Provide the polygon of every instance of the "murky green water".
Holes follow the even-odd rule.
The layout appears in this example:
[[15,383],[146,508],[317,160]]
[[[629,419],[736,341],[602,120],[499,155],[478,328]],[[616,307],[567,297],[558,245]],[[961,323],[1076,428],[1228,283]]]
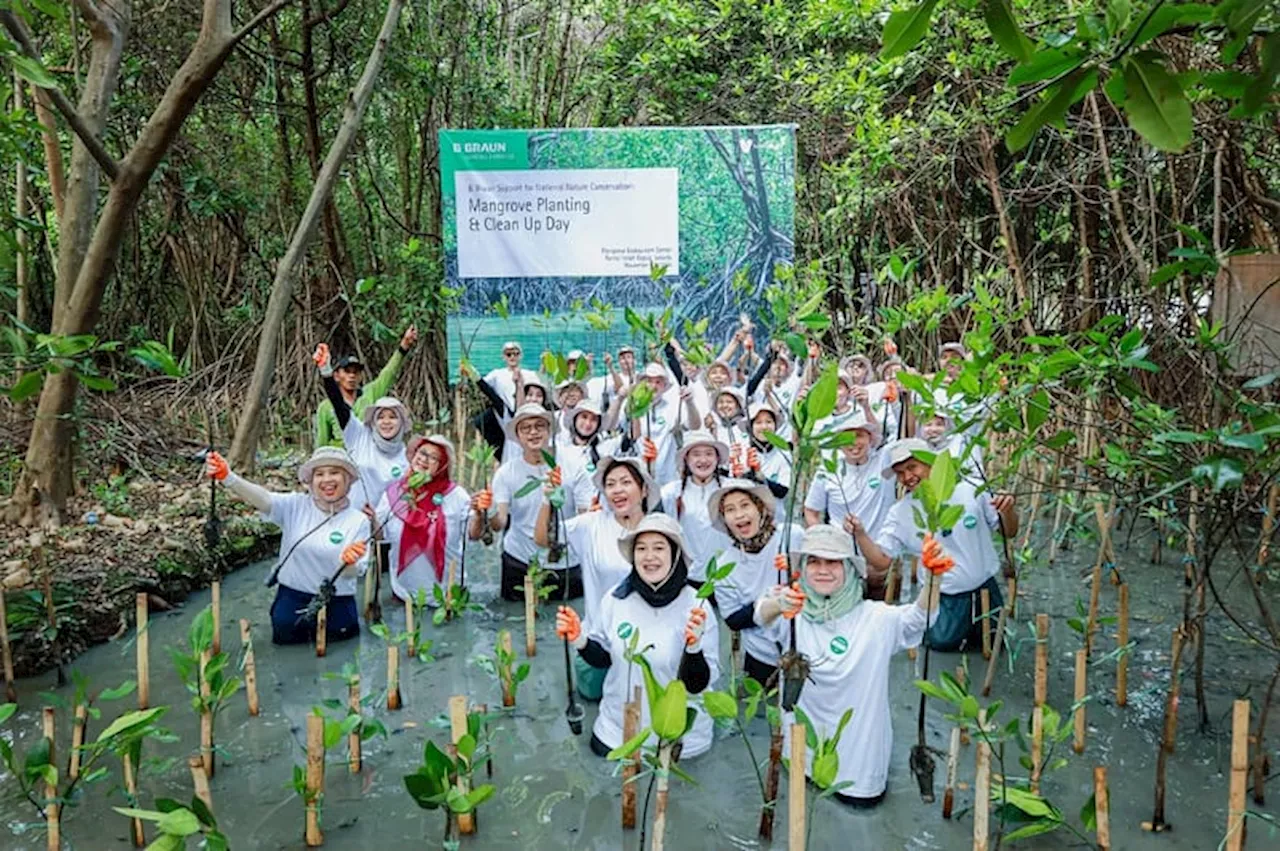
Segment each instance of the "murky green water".
[[[1156,838],[1138,827],[1151,818],[1154,765],[1172,628],[1180,601],[1155,602],[1155,570],[1165,590],[1172,567],[1141,564],[1130,570],[1133,609],[1129,707],[1114,706],[1114,662],[1091,669],[1088,749],[1046,780],[1044,791],[1072,820],[1092,793],[1092,766],[1107,765],[1110,770],[1113,849],[1211,849],[1218,846],[1226,823],[1230,701],[1253,682],[1256,699],[1266,660],[1251,655],[1225,617],[1214,616],[1209,624],[1209,694],[1216,735],[1196,734],[1190,677],[1183,694],[1179,749],[1170,762],[1167,816],[1175,830]],[[309,647],[273,648],[265,622],[271,592],[260,584],[266,564],[229,576],[223,584],[223,646],[238,652],[238,618],[253,620],[262,715],[250,718],[241,693],[218,719],[219,766],[212,787],[216,816],[235,848],[302,848],[303,804],[287,786],[294,764],[304,764],[302,725],[306,714],[325,697],[345,700],[345,684],[322,677],[351,661],[360,667],[365,693],[385,689],[385,644],[373,635],[332,646],[322,660]],[[402,661],[402,711],[376,710],[391,736],[366,742],[363,773],[348,773],[345,742],[329,755],[323,815],[326,848],[367,850],[400,839],[428,848],[441,846],[443,816],[419,810],[405,792],[401,778],[417,764],[426,738],[444,743],[448,729],[439,725],[452,693],[497,707],[501,697],[497,683],[473,663],[474,655],[491,653],[498,630],[510,627],[519,649],[523,632],[522,607],[496,601],[496,564],[491,553],[478,552],[467,573],[475,594],[488,608],[426,633],[435,641],[436,662]],[[479,849],[614,849],[638,847],[639,835],[619,828],[620,784],[611,765],[593,756],[586,745],[595,707],[589,706],[584,735],[572,737],[564,720],[563,660],[547,612],[538,622],[539,652],[514,714],[500,723],[494,779],[499,793],[479,810],[479,831],[462,845]],[[939,761],[936,777],[938,804],[922,805],[906,762],[914,737],[916,696],[913,665],[904,655],[896,660],[892,696],[896,737],[888,800],[874,811],[857,812],[826,800],[815,804],[811,849],[964,849],[972,846],[971,791],[967,783],[957,796],[959,818],[944,822],[940,813],[945,764]],[[754,849],[759,810],[755,776],[740,740],[721,731],[713,751],[685,766],[700,782],[696,789],[676,782],[671,796],[667,848]],[[165,649],[183,640],[192,615],[208,602],[207,593],[152,621],[152,705],[171,705],[165,721],[182,743],[153,747],[141,781],[143,807],[164,796],[188,800],[192,792],[185,757],[195,752],[199,727]],[[1023,630],[1037,610],[1052,614],[1049,701],[1065,713],[1072,700],[1071,658],[1079,641],[1064,622],[1088,591],[1075,564],[1061,562],[1026,582],[1017,617]],[[65,848],[118,848],[128,841],[128,821],[109,810],[125,804],[116,765],[111,776],[64,813]],[[0,783],[0,848],[44,849],[43,830],[8,778]],[[133,646],[127,639],[92,649],[74,664],[100,689],[133,677]],[[1000,674],[993,696],[1006,700],[1001,717],[1030,712],[1032,647],[1015,648],[1016,672]],[[39,734],[39,692],[52,684],[52,676],[20,683],[22,711],[8,723],[7,734],[22,748]],[[1053,850],[1079,843],[1065,831],[1032,839],[1019,847]],[[951,726],[931,704],[929,743],[944,750]],[[1280,837],[1254,820],[1249,848],[1280,847]],[[748,730],[758,756],[768,756],[768,732],[762,718]],[[962,752],[960,777],[972,781],[974,746]],[[403,627],[403,611],[387,602],[386,613],[393,630]],[[785,798],[778,819],[776,848],[786,846]],[[1102,612],[1115,611],[1115,590],[1104,586]],[[69,719],[59,718],[58,742],[64,758]],[[931,664],[954,668],[960,657],[938,653]],[[1100,641],[1100,655],[1114,646],[1107,627]],[[1012,751],[1006,762],[1011,775],[1023,774]],[[1280,734],[1277,721],[1269,739],[1274,754]],[[970,660],[980,678],[981,656]],[[176,758],[167,768],[154,762]]]

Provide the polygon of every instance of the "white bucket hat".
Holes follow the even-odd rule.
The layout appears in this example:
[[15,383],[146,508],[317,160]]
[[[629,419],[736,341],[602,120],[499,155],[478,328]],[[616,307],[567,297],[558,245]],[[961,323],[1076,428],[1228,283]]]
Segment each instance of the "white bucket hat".
[[517,410],[506,428],[507,436],[514,441],[518,441],[517,429],[519,424],[527,419],[538,418],[543,420],[553,432],[555,428],[553,415],[541,405],[534,403],[526,403]]
[[841,560],[854,569],[859,577],[866,576],[866,560],[854,551],[852,538],[846,531],[829,524],[818,524],[804,530],[803,539],[799,547],[793,552],[804,560],[811,556],[835,560]]
[[593,414],[598,417],[602,417],[602,412],[599,405],[595,400],[584,397],[578,404],[570,408],[565,409],[562,413],[562,424],[564,428],[572,432],[574,423],[577,415],[584,412]]
[[648,379],[650,378],[661,379],[666,386],[670,387],[670,380],[665,369],[660,365],[656,363],[650,363],[643,369],[642,378]]
[[873,427],[863,411],[859,408],[855,408],[851,413],[837,422],[832,430],[837,433],[845,431],[858,430],[866,431],[870,435],[872,448],[878,448],[883,440],[880,427]]
[[657,513],[646,515],[634,529],[618,540],[619,550],[628,563],[632,563],[635,543],[639,535],[649,532],[657,532],[667,537],[677,549],[673,559],[673,566],[677,559],[685,557],[686,550],[680,525],[675,519],[665,514]]
[[638,475],[643,487],[647,490],[651,503],[655,498],[655,490],[653,480],[646,471],[644,462],[636,456],[602,456],[596,464],[592,480],[597,491],[603,494],[605,477],[610,468],[620,464],[628,466]]
[[855,354],[848,358],[845,364],[846,370],[855,363],[859,363],[863,365],[865,375],[869,376],[874,375],[874,368],[872,362],[867,356],[860,354]]
[[894,466],[904,462],[913,457],[915,452],[933,453],[933,449],[922,439],[913,437],[895,440],[886,447],[886,464],[881,473],[883,478],[890,478],[894,476]]
[[901,368],[905,368],[905,364],[899,356],[895,355],[885,360],[880,366],[877,374],[883,380],[888,369],[895,366]]
[[501,350],[504,354],[507,350],[514,349],[521,353],[523,352],[521,344],[517,341],[512,340],[504,343]]
[[728,529],[726,525],[720,508],[723,498],[730,493],[736,491],[742,491],[753,495],[760,499],[769,514],[776,516],[776,501],[768,486],[744,479],[728,479],[708,498],[708,512],[713,527],[722,532],[728,534]]
[[325,466],[334,466],[343,468],[348,474],[352,482],[359,480],[359,471],[357,466],[345,449],[337,447],[322,446],[316,449],[308,460],[302,464],[298,471],[299,482],[309,486],[316,469]]
[[365,408],[361,415],[361,420],[368,429],[374,429],[374,424],[378,411],[382,409],[392,409],[396,411],[402,425],[398,435],[402,437],[412,430],[412,417],[406,406],[399,400],[390,396],[385,396],[379,398],[369,406]]
[[706,430],[700,429],[685,434],[683,444],[677,453],[677,469],[681,470],[685,469],[685,459],[688,452],[696,446],[710,446],[716,449],[718,465],[723,466],[728,463],[729,455],[729,447]]
[[941,345],[938,350],[940,359],[945,354],[949,352],[959,355],[962,359],[968,357],[968,352],[966,347],[961,342],[949,342]]
[[782,419],[777,410],[770,404],[763,402],[752,402],[747,410],[747,419],[748,423],[753,423],[758,414],[767,412],[773,416],[776,425],[780,424]]
[[456,449],[451,440],[440,434],[420,435],[411,438],[407,445],[406,454],[410,461],[419,449],[424,445],[429,444],[434,445],[444,450],[446,455],[446,461],[451,473],[455,473]]
[[747,407],[742,390],[738,388],[726,385],[715,391],[713,405],[721,395],[729,395],[737,401],[740,410],[745,414]]

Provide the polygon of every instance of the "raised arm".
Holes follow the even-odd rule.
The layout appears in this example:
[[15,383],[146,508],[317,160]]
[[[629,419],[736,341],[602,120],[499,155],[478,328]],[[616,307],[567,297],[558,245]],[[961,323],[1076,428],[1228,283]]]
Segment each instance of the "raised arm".
[[351,416],[351,408],[343,396],[333,376],[334,371],[331,364],[329,346],[324,343],[319,343],[313,355],[313,360],[319,369],[326,396],[331,405],[340,430],[345,430]]
[[227,489],[262,513],[269,513],[271,506],[271,492],[266,489],[231,472],[228,463],[219,453],[211,451],[206,456],[205,470],[208,477],[221,482]]
[[411,325],[403,334],[398,348],[379,373],[361,392],[360,399],[366,402],[371,402],[383,396],[389,395],[401,370],[405,358],[410,352],[418,337],[416,326]]

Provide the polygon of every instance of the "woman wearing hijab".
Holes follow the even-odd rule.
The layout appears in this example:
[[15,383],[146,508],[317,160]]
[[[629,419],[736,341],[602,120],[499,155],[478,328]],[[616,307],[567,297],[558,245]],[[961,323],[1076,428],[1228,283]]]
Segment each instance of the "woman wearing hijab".
[[729,447],[706,431],[687,432],[683,445],[676,455],[680,478],[666,483],[661,492],[663,511],[679,523],[687,549],[690,579],[699,587],[706,579],[706,568],[712,558],[719,558],[730,545],[724,534],[713,526],[708,511],[708,500],[720,485],[722,470],[729,462]]
[[[786,582],[790,566],[782,546],[783,531],[775,525],[776,502],[768,486],[742,479],[728,479],[713,493],[708,502],[708,511],[713,527],[730,538],[730,547],[724,557],[736,565],[726,579],[716,584],[716,597],[729,629],[741,632],[744,654],[743,671],[764,686],[774,677],[782,650],[782,630],[758,624],[755,618],[755,602],[772,587]],[[799,529],[793,529],[793,535],[801,534]]]
[[725,386],[715,392],[712,402],[713,411],[707,414],[704,420],[707,430],[731,446],[746,443],[748,438],[747,429],[744,422],[746,411],[742,393],[737,387]]
[[279,583],[270,611],[273,644],[311,643],[315,638],[315,621],[303,615],[322,586],[342,567],[327,607],[326,636],[329,641],[343,640],[359,634],[359,621],[355,596],[357,575],[363,574],[366,567],[366,540],[370,533],[368,517],[348,500],[349,491],[360,472],[346,451],[332,447],[319,447],[298,471],[299,481],[307,487],[307,493],[274,493],[231,472],[225,458],[212,451],[206,457],[206,474],[259,511],[263,518],[281,528],[281,554],[267,584]]
[[404,442],[412,427],[412,418],[404,405],[393,397],[383,396],[366,407],[359,418],[354,417],[334,378],[329,363],[329,350],[327,344],[319,344],[313,357],[321,373],[326,393],[343,434],[344,445],[360,471],[361,492],[358,496],[363,499],[362,505],[376,506],[389,486],[406,474],[409,465]]
[[792,475],[791,458],[767,439],[765,435],[771,432],[778,433],[778,414],[769,404],[753,403],[749,409],[750,442],[746,455],[747,477],[757,480],[767,485],[775,498],[781,500],[785,498],[789,492]]
[[[796,650],[810,660],[811,668],[797,705],[812,722],[815,733],[822,739],[833,738],[846,711],[852,714],[837,743],[838,768],[834,783],[850,783],[834,797],[855,807],[872,807],[883,801],[892,751],[892,728],[888,686],[891,658],[900,651],[920,645],[930,614],[938,608],[941,583],[935,581],[932,596],[922,592],[915,604],[899,606],[865,600],[859,577],[865,570],[861,557],[855,555],[849,535],[834,526],[823,524],[810,528],[798,553],[802,561],[799,587],[777,586],[757,602],[757,617],[763,624],[777,623],[780,615],[795,620]],[[938,575],[951,569],[946,559],[929,563]],[[806,753],[806,773],[812,775],[812,749]],[[791,718],[782,727],[789,734]],[[784,747],[790,751],[789,735]]]
[[[602,696],[591,740],[592,751],[602,757],[623,744],[623,710],[633,686],[647,687],[640,666],[627,661],[624,654],[634,639],[641,648],[657,682],[664,686],[678,677],[691,695],[705,691],[719,676],[718,630],[714,613],[690,585],[682,535],[675,520],[662,514],[648,515],[616,544],[629,568],[629,573],[602,598],[598,615],[587,632],[574,609],[561,605],[556,616],[556,635],[567,639],[587,664],[606,671]],[[695,702],[695,721],[682,739],[682,758],[696,757],[711,748],[713,724],[701,706]],[[641,727],[650,723],[647,694],[641,701]]]
[[461,561],[464,530],[472,510],[471,499],[466,490],[452,480],[455,450],[453,444],[442,435],[414,436],[408,444],[409,468],[405,475],[390,485],[377,505],[376,518],[382,537],[390,542],[391,587],[398,600],[414,599],[419,591],[424,591],[429,605],[435,605],[434,587],[445,583],[447,564]]

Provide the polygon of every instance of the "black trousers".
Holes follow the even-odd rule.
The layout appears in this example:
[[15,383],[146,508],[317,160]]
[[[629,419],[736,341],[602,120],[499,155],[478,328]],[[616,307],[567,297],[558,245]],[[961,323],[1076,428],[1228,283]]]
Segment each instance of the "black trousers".
[[747,652],[743,653],[743,670],[745,674],[764,686],[767,692],[770,685],[778,685],[777,681],[778,667],[760,661]]
[[[501,598],[508,601],[524,601],[524,579],[528,571],[528,564],[504,552],[501,558]],[[581,567],[549,570],[546,582],[553,590],[548,598],[550,602],[581,598],[583,594]],[[568,588],[567,596],[565,588],[567,582]]]

